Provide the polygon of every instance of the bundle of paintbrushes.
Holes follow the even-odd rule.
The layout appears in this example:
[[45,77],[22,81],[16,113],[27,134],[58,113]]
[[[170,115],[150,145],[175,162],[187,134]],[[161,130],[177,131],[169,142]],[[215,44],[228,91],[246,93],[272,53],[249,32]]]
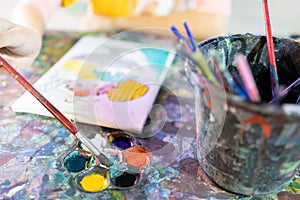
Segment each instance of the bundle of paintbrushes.
[[258,196],[277,193],[285,188],[293,178],[297,170],[299,158],[300,140],[300,108],[294,104],[299,102],[300,84],[300,43],[289,39],[272,36],[267,5],[267,0],[264,1],[265,8],[266,36],[247,33],[221,36],[202,41],[198,45],[185,21],[184,25],[188,38],[181,34],[175,26],[170,27],[179,41],[177,48],[179,55],[183,55],[186,62],[185,68],[186,76],[194,90],[197,157],[200,167],[214,183],[227,191],[248,196]]
[[[184,25],[188,39],[182,34],[179,31],[175,26],[171,26],[171,30],[178,39],[177,51],[187,59],[189,63],[193,65],[199,75],[203,77],[212,84],[217,87],[224,87],[228,93],[235,94],[254,103],[260,103],[279,104],[284,97],[294,88],[300,83],[300,77],[295,81],[284,89],[279,91],[278,75],[277,74],[276,64],[273,60],[276,56],[269,56],[270,64],[269,68],[270,72],[272,100],[268,101],[262,99],[251,69],[246,57],[238,51],[233,58],[236,66],[236,70],[229,70],[227,66],[219,60],[217,53],[218,49],[208,51],[204,53],[198,45],[193,36],[186,22],[184,22]],[[274,47],[269,44],[273,41],[269,39],[268,47],[268,52],[274,52]],[[300,95],[296,102],[299,103]]]

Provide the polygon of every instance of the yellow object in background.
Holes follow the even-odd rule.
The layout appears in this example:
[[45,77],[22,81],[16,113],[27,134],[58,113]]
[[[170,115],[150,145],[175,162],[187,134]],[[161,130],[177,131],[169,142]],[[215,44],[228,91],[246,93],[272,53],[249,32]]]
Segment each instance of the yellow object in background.
[[[94,13],[97,14],[112,17],[127,17],[134,16],[136,15],[137,1],[139,0],[90,0],[91,6]],[[62,0],[62,4],[60,4],[64,7],[69,7],[73,5],[73,3],[79,0]]]
[[91,0],[92,6],[94,13],[107,16],[114,17],[128,17],[133,16],[135,15],[136,11],[137,0]]
[[60,4],[64,7],[69,7],[77,0],[62,0],[62,4]]

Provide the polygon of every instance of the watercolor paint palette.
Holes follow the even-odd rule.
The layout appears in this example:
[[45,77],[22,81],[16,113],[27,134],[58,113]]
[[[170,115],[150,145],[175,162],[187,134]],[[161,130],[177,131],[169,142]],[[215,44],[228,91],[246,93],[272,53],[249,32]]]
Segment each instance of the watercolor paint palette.
[[[142,130],[161,86],[173,62],[175,55],[174,51],[160,49],[153,44],[148,44],[138,43],[106,38],[97,36],[84,36],[47,72],[34,84],[34,87],[65,115],[69,118],[79,122],[97,125],[129,131],[133,133],[141,133]],[[30,93],[26,92],[10,106],[14,112],[30,113],[52,117],[52,116]]]

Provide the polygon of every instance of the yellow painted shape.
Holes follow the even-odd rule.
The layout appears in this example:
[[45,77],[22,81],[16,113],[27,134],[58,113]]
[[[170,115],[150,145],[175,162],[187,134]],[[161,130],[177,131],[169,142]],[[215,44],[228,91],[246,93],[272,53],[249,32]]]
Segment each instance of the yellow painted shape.
[[88,192],[96,192],[101,191],[105,189],[109,186],[109,180],[105,177],[99,174],[94,173],[84,177],[80,182],[81,185],[84,190]]
[[137,82],[133,80],[127,80],[129,81],[120,82],[116,85],[118,86],[112,90],[108,92],[108,95],[111,101],[128,101],[136,99],[141,97],[146,94],[149,88],[149,87]]
[[73,60],[68,60],[68,61],[64,63],[63,67],[68,70],[75,72],[79,77],[79,78],[84,79],[93,79],[97,78],[96,73],[95,75],[94,71],[97,67],[97,64],[92,62],[88,62],[83,60],[77,59],[71,59]]

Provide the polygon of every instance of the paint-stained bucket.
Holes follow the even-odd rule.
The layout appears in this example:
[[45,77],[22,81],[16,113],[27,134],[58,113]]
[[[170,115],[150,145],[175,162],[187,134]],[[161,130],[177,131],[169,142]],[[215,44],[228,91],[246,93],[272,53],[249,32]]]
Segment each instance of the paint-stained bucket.
[[[192,63],[186,65],[187,75],[195,90],[197,130],[197,157],[202,168],[215,183],[226,190],[243,195],[261,195],[275,193],[285,188],[292,179],[300,162],[300,105],[295,103],[299,96],[300,86],[295,87],[286,97],[282,99],[283,103],[279,105],[270,105],[266,102],[271,101],[272,97],[268,55],[265,36],[246,34],[239,34],[213,38],[199,44],[200,49],[206,54],[209,61],[211,60],[210,50],[214,50],[219,61],[230,70],[236,70],[236,65],[234,59],[235,54],[239,52],[246,56],[251,67],[260,94],[264,103],[252,103],[213,85],[203,79],[195,70]],[[300,46],[298,42],[284,38],[274,38],[274,42],[279,81],[279,84],[287,86],[300,77]]]

